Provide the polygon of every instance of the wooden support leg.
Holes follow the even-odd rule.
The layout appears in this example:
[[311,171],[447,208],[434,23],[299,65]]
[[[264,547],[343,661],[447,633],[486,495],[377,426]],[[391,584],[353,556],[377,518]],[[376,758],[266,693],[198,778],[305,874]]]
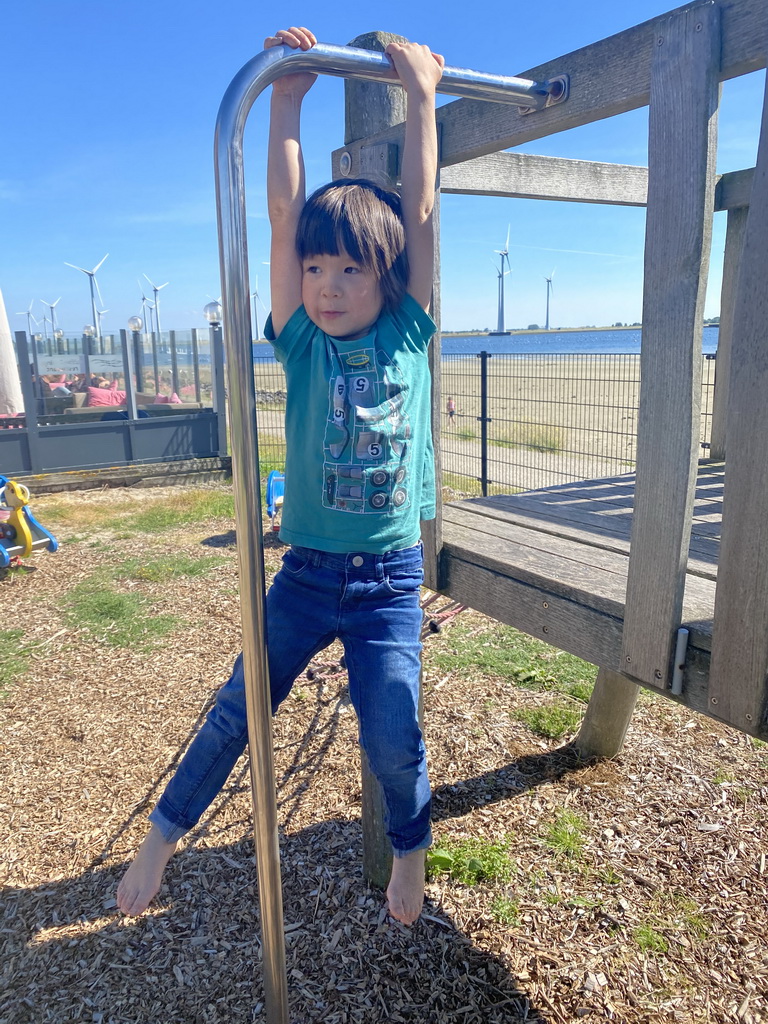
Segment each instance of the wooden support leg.
[[580,756],[585,759],[613,757],[621,751],[637,699],[639,686],[622,675],[600,667],[593,693],[575,743]]
[[362,775],[362,818],[363,840],[363,876],[369,884],[382,890],[386,889],[390,879],[393,855],[391,845],[384,831],[384,801],[380,784],[371,771],[365,753],[361,749]]

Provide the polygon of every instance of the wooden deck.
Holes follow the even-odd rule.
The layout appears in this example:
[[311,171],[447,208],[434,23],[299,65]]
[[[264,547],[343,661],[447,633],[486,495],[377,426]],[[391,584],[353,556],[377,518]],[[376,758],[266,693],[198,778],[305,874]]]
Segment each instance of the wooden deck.
[[[446,589],[451,597],[584,659],[611,670],[631,674],[621,650],[635,484],[634,474],[591,480],[512,495],[470,499],[446,505],[443,510],[443,567]],[[724,464],[705,461],[699,465],[682,623],[690,632],[682,703],[711,715],[707,694],[716,577],[720,541]]]

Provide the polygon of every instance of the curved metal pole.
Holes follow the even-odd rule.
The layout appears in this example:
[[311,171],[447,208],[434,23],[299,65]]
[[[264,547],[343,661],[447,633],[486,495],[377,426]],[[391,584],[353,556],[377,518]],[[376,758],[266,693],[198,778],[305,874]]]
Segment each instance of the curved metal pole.
[[[271,723],[271,708],[264,628],[265,594],[260,487],[250,311],[242,141],[246,119],[256,97],[281,75],[307,70],[332,76],[398,82],[385,54],[348,47],[319,44],[307,52],[279,46],[259,53],[238,72],[223,98],[217,120],[214,148],[225,348],[227,361],[244,662],[256,857],[260,899],[265,1006],[268,1024],[288,1024],[288,1004]],[[521,103],[537,109],[545,105],[552,90],[549,85],[446,66],[438,88],[441,92],[479,99]]]

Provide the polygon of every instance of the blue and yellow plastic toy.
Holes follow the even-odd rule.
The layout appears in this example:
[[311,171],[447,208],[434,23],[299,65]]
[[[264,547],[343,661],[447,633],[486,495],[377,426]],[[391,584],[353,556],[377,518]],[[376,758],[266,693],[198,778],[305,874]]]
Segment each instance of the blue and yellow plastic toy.
[[33,551],[45,548],[54,553],[58,548],[58,543],[53,535],[40,524],[32,514],[28,506],[30,496],[28,488],[24,485],[0,475],[0,569],[7,568],[13,561],[30,555]]
[[284,473],[273,469],[268,475],[266,489],[266,496],[267,512],[269,517],[272,521],[272,531],[277,532],[280,527],[280,521],[283,504],[285,479]]

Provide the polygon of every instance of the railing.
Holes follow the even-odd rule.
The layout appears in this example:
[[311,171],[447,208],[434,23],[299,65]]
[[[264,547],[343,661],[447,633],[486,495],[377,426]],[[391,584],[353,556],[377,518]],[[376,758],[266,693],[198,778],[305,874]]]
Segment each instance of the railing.
[[[444,411],[441,426],[441,459],[444,485],[462,494],[512,493],[576,481],[633,472],[636,463],[640,357],[633,354],[494,354],[484,353],[443,356],[441,368],[443,399],[452,398],[457,409],[452,420]],[[261,474],[284,466],[285,444],[283,421],[286,400],[285,377],[281,365],[266,355],[254,360]],[[707,457],[711,432],[715,358],[711,353],[702,358],[701,457]]]
[[5,472],[15,475],[222,456],[227,453],[223,361],[220,326],[205,332],[170,332],[161,337],[121,331],[118,337],[32,339],[31,348],[25,332],[15,333],[19,380],[24,402],[24,415],[0,417],[0,462]]

